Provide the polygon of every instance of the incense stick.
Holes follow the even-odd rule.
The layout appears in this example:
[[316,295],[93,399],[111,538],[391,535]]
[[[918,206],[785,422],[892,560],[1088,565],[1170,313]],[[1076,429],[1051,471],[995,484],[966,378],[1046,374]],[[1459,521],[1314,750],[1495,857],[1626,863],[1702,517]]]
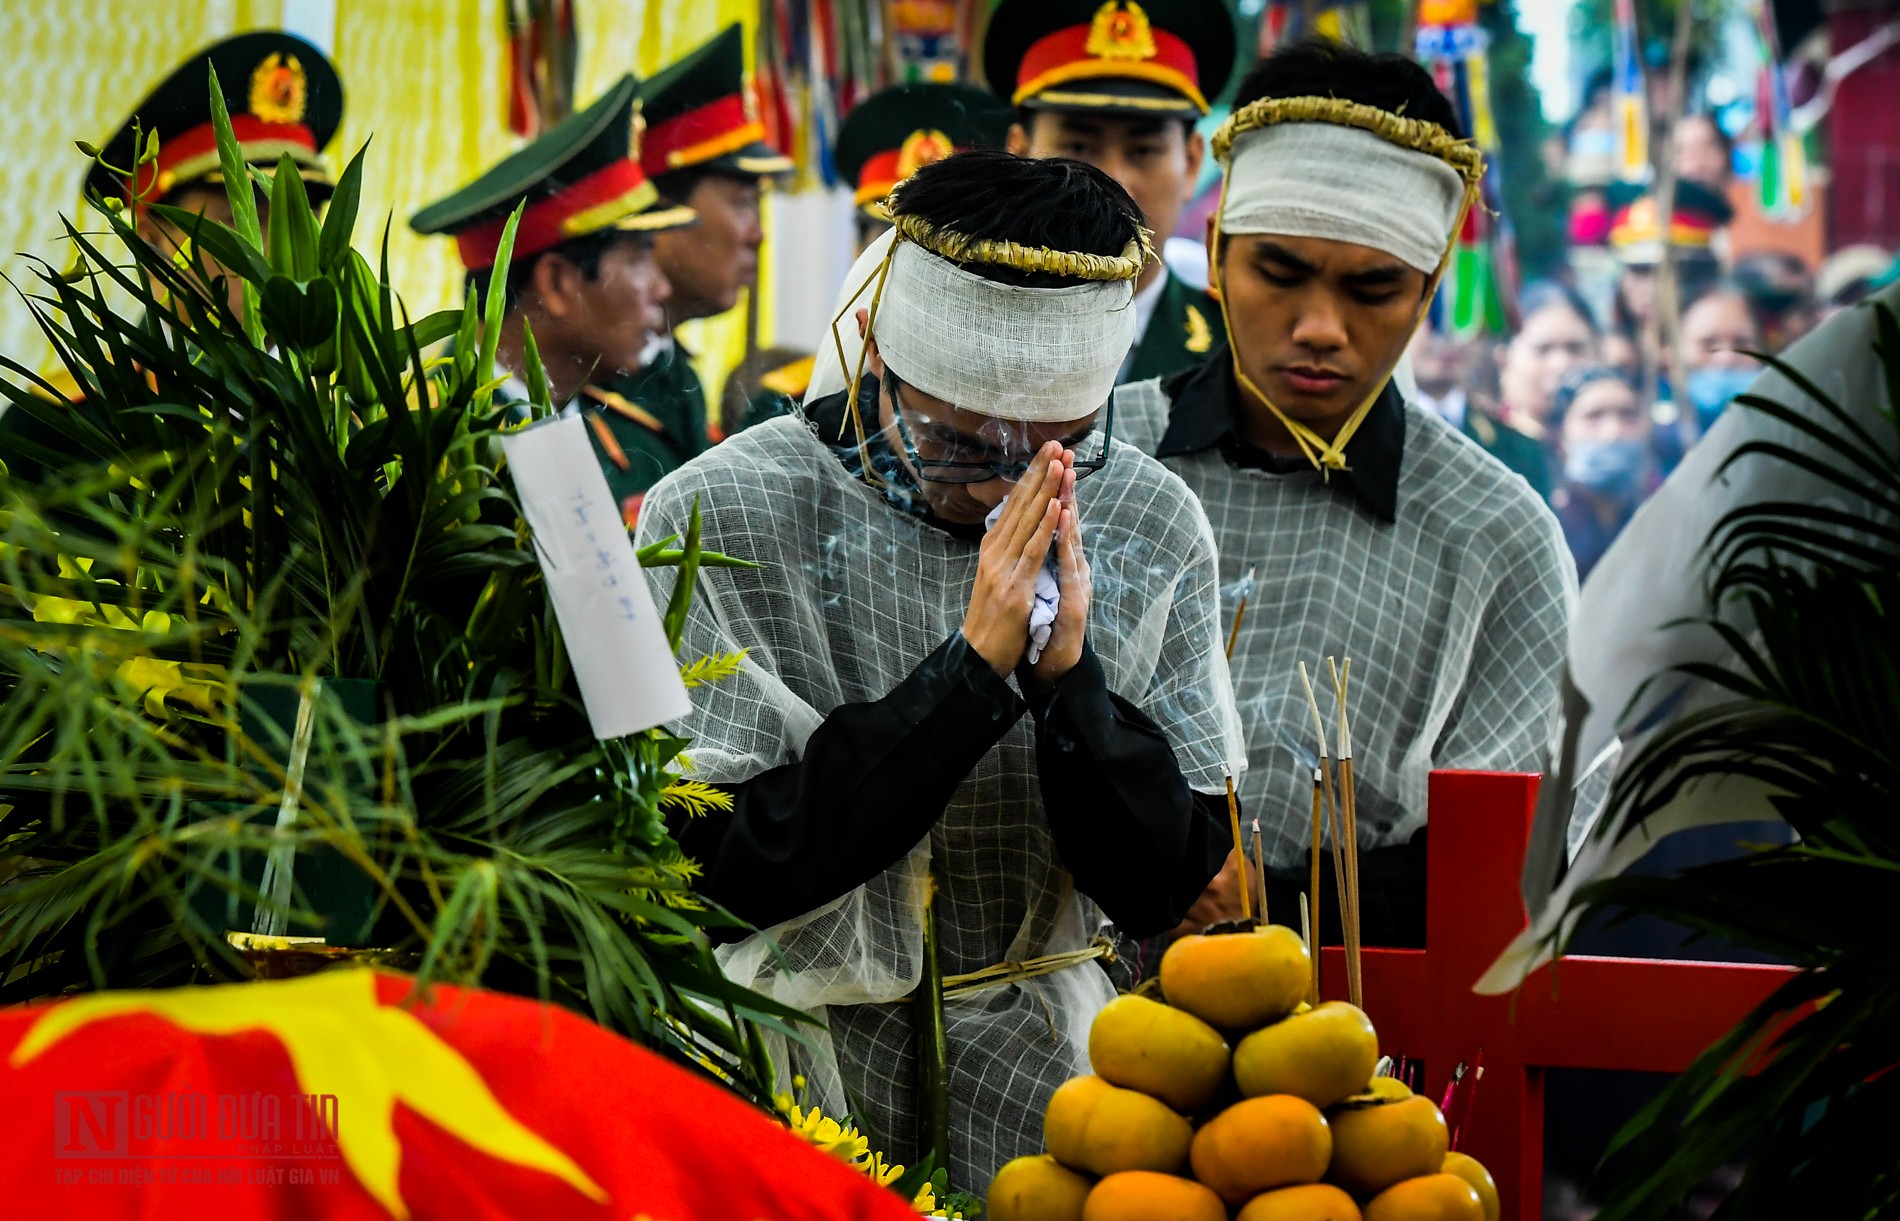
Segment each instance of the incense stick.
[[1223,768],[1226,785],[1227,802],[1237,867],[1239,872],[1239,886],[1243,920],[1249,920],[1253,917],[1245,849],[1242,837],[1236,791],[1231,774]]
[[[1324,811],[1324,825],[1331,837],[1335,872],[1335,890],[1342,927],[1342,940],[1347,920],[1347,881],[1341,849],[1341,824],[1334,790],[1330,756],[1327,748],[1325,727],[1306,667],[1301,660],[1298,670],[1316,730],[1318,753],[1317,779]],[[1319,935],[1317,884],[1315,884],[1313,929],[1315,936]],[[1314,941],[1309,948],[1317,961],[1320,954],[1320,946]],[[1319,840],[1316,835],[1312,851],[1316,854],[1320,851]]]
[[[1303,928],[1310,914],[1310,928],[1317,929],[1319,925],[1319,886],[1321,870],[1321,853],[1324,779],[1321,769],[1316,765],[1312,772],[1311,839],[1309,849],[1309,890],[1301,898],[1306,909],[1302,913]],[[1320,1004],[1320,957],[1318,947],[1308,937],[1308,946],[1311,962],[1308,1003],[1314,1005]]]
[[1235,651],[1242,620],[1255,580],[1255,568],[1250,567],[1240,584],[1237,603],[1226,645],[1226,659],[1231,662]]
[[1254,817],[1251,823],[1251,843],[1253,858],[1255,894],[1258,917],[1262,925],[1269,922],[1264,856],[1261,833],[1258,818]]
[[1359,1005],[1362,992],[1361,935],[1359,900],[1358,845],[1356,830],[1356,797],[1353,770],[1347,699],[1351,660],[1347,656],[1342,670],[1329,655],[1327,661],[1335,693],[1338,724],[1339,798],[1343,816],[1347,878],[1347,892],[1350,897],[1350,912],[1345,934],[1349,984],[1353,1004]]

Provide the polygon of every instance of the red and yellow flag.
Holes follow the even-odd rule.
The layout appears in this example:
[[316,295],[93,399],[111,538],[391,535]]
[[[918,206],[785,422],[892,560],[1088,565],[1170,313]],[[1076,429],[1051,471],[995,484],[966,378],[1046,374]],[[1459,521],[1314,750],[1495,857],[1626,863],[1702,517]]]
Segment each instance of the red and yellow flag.
[[107,992],[0,1012],[0,1214],[77,1221],[184,1219],[338,1221],[481,1221],[528,1217],[623,1221],[916,1221],[905,1202],[708,1082],[561,1008],[479,990],[437,986],[422,1000],[405,976],[344,968],[293,980],[147,992]]

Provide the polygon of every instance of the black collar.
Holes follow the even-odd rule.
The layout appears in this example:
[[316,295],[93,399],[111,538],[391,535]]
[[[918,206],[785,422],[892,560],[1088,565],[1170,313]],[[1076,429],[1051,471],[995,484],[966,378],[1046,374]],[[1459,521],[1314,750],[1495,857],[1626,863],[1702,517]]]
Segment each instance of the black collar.
[[[808,403],[802,408],[806,422],[821,442],[829,448],[851,476],[879,490],[889,506],[960,539],[981,541],[986,529],[981,524],[967,525],[945,521],[930,514],[927,500],[890,445],[882,429],[869,427],[879,418],[878,398],[880,391],[878,380],[867,371],[859,384],[859,410],[868,427],[862,453],[848,413],[847,392],[841,391]],[[881,479],[874,481],[865,476],[864,453]]]
[[[1168,427],[1154,455],[1159,458],[1197,454],[1218,447],[1229,465],[1280,474],[1316,473],[1305,457],[1268,454],[1243,439],[1234,421],[1240,394],[1229,348],[1223,344],[1202,364],[1163,380],[1161,390],[1171,401]],[[1346,446],[1347,469],[1333,473],[1328,483],[1345,486],[1377,517],[1389,523],[1396,520],[1398,482],[1403,456],[1405,427],[1403,398],[1390,381]]]

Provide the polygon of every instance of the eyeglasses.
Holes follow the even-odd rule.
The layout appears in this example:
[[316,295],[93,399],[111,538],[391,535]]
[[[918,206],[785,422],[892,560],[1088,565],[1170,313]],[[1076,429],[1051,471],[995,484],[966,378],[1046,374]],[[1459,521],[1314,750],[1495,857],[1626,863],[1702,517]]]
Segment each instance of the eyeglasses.
[[[909,461],[923,481],[947,484],[977,484],[999,478],[1012,482],[1020,481],[1033,463],[1034,455],[1026,459],[961,460],[957,456],[960,450],[956,445],[932,440],[930,456],[925,456],[913,440],[905,421],[907,408],[902,399],[902,380],[887,366],[884,380],[890,384],[894,418]],[[1067,448],[1074,456],[1073,468],[1078,481],[1106,467],[1112,431],[1114,404],[1112,396],[1103,409],[1101,426]]]

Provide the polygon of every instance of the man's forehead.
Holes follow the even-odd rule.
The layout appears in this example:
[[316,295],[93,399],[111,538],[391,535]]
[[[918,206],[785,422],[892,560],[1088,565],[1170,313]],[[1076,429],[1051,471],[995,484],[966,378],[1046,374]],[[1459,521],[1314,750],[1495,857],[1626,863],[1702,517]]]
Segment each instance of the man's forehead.
[[1359,274],[1413,269],[1390,252],[1373,247],[1334,239],[1282,234],[1236,235],[1236,240],[1250,244],[1254,253],[1262,257],[1290,259],[1320,270]]
[[1163,134],[1172,126],[1179,126],[1178,122],[1142,116],[1115,115],[1089,112],[1037,111],[1038,121],[1051,122],[1056,129],[1065,134],[1093,136],[1118,135],[1124,138],[1140,138]]

